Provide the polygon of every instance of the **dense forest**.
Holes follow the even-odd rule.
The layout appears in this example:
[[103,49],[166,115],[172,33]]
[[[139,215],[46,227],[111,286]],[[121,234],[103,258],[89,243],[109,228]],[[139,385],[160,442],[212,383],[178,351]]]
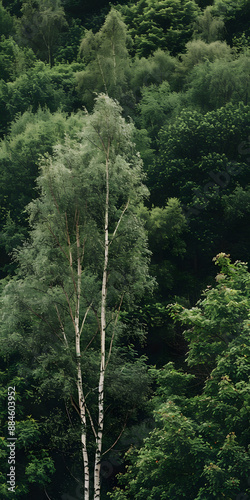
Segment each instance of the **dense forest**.
[[0,282],[1,286],[0,401],[1,436],[0,445],[0,499],[55,500],[250,500],[250,417],[250,273],[247,266],[250,259],[250,0],[132,0],[126,1],[88,0],[0,0]]

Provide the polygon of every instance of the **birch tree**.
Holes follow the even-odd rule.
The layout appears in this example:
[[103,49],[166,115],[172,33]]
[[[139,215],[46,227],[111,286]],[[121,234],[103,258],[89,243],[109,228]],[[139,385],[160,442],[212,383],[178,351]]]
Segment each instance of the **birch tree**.
[[77,78],[78,88],[85,104],[91,105],[93,101],[93,96],[95,92],[105,92],[111,97],[121,100],[128,90],[129,62],[129,58],[128,49],[132,42],[125,25],[119,12],[112,8],[107,16],[101,29],[95,34],[90,30],[86,32],[80,46],[79,54],[83,59],[86,64],[86,69],[78,73]]
[[51,67],[53,64],[53,57],[56,44],[60,33],[67,25],[64,10],[60,0],[40,0],[37,2],[34,0],[24,0],[21,10],[22,16],[17,22],[17,33],[19,41],[23,44],[28,45],[34,50],[34,52],[47,61]]
[[[46,336],[51,333],[50,341],[53,348],[59,343],[62,347],[62,355],[72,364],[78,401],[71,396],[72,405],[76,408],[81,424],[80,440],[83,465],[84,499],[100,500],[100,476],[104,423],[105,379],[119,329],[119,317],[122,306],[132,304],[136,297],[140,297],[150,283],[148,275],[148,252],[145,232],[142,223],[136,214],[139,204],[147,193],[143,180],[142,167],[139,154],[134,152],[133,138],[133,125],[125,122],[121,115],[121,107],[105,95],[100,95],[96,101],[93,114],[85,116],[82,130],[77,140],[67,139],[65,143],[54,148],[54,154],[41,159],[39,182],[40,196],[28,206],[31,229],[30,238],[15,255],[19,265],[17,278],[8,284],[5,293],[5,311],[11,296],[26,315],[32,317],[35,330],[43,328]],[[90,382],[84,372],[88,370],[90,345],[96,359],[92,366],[99,366],[97,373],[93,374],[94,387],[90,387]],[[94,462],[93,485],[89,482],[92,462]],[[7,311],[3,320],[9,323],[10,317]],[[96,403],[90,403],[96,397]]]

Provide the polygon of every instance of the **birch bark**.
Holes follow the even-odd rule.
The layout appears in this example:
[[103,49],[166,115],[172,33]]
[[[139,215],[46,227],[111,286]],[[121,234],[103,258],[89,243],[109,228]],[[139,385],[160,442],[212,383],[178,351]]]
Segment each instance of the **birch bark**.
[[[77,219],[76,224],[76,235],[77,257],[77,284],[76,305],[74,322],[75,328],[76,353],[77,371],[77,384],[79,408],[80,413],[81,427],[81,441],[83,462],[84,472],[84,500],[89,500],[89,465],[87,447],[86,420],[86,407],[83,389],[82,375],[81,364],[81,351],[80,340],[81,332],[83,324],[80,330],[80,307],[81,287],[82,267],[81,262],[80,247],[79,226],[79,222]],[[84,322],[87,316],[88,311],[87,309],[83,322]]]
[[96,440],[96,448],[94,470],[94,500],[100,500],[100,490],[101,486],[100,481],[102,440],[103,434],[104,412],[104,390],[105,368],[105,352],[106,318],[106,308],[107,286],[108,257],[109,255],[109,179],[109,157],[110,141],[109,139],[106,155],[106,190],[105,213],[104,240],[105,240],[104,253],[104,262],[102,284],[101,309],[101,356],[100,371],[98,391],[98,424]]

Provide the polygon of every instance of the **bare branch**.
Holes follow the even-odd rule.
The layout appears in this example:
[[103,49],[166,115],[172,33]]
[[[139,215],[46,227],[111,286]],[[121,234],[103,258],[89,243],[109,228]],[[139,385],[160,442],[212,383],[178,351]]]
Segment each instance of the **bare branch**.
[[103,454],[102,452],[102,456],[103,456],[111,450],[116,444],[118,442],[126,427],[128,415],[128,411],[126,417],[126,418],[122,429],[119,435],[115,441],[112,445],[112,446],[107,449]]
[[80,260],[82,266],[84,256],[85,246],[86,241],[86,237],[85,236],[82,247],[82,251],[81,262]]
[[101,151],[102,151],[102,148],[100,147],[93,141],[88,137],[87,136],[87,140],[92,144],[98,149]]
[[110,240],[109,244],[110,246],[113,241],[119,226],[122,219],[129,205],[129,200],[128,200],[124,209],[118,221],[115,229],[112,236],[111,240]]
[[91,302],[91,303],[88,307],[85,313],[82,323],[79,334],[80,337],[83,329],[83,327],[84,325],[88,314],[93,302]]
[[71,394],[70,395],[71,404],[77,412],[80,417],[81,417],[80,411],[76,404],[75,403]]
[[83,355],[87,350],[89,346],[90,346],[97,334],[99,330],[99,327],[98,327],[95,333],[90,341],[82,353]]
[[46,497],[50,500],[52,500],[51,497],[50,498],[47,492],[45,487],[44,490]]
[[63,455],[64,464],[67,469],[72,477],[74,478],[76,482],[82,484],[82,481],[81,481],[74,476],[67,465],[65,461],[65,459]]
[[71,318],[74,326],[75,328],[75,322],[71,306],[69,298],[67,293],[65,289],[64,288],[63,284],[61,284],[61,287],[66,298],[68,304],[70,315]]
[[90,412],[86,404],[86,399],[85,401],[85,407],[89,417],[92,430],[95,437],[96,439],[97,435],[94,425]]
[[99,331],[101,331],[101,327],[100,320],[97,313],[96,308],[95,310],[92,306],[92,309],[96,317],[97,322]]
[[66,412],[70,423],[72,427],[72,422],[68,409],[65,401],[64,400]]
[[55,307],[57,314],[58,318],[62,332],[65,343],[67,348],[69,348],[68,342],[67,339],[64,328],[60,315],[57,305],[55,303]]

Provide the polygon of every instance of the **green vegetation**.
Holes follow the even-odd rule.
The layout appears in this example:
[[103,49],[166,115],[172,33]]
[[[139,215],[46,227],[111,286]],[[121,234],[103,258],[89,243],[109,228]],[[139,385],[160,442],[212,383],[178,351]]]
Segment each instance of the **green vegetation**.
[[[150,500],[247,500],[250,496],[249,416],[250,276],[247,265],[250,259],[249,215],[250,211],[250,37],[248,0],[132,0],[128,1],[32,0],[0,0],[0,284],[1,288],[0,415],[2,434],[0,442],[0,498],[67,500],[79,499]],[[15,423],[15,447],[14,474],[10,461],[9,434]],[[15,478],[13,491],[7,481],[10,469]],[[15,386],[15,417],[10,391]]]

